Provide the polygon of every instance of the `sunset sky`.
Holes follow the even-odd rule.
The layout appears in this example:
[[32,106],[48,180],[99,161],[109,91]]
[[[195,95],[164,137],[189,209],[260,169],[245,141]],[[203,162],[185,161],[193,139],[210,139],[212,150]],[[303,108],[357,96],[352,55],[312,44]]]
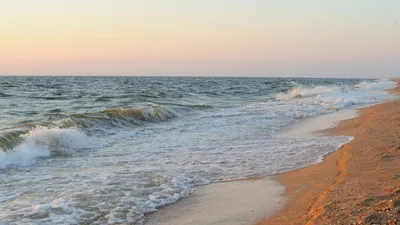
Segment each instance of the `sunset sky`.
[[338,0],[334,1],[308,0],[137,0],[1,0],[0,9],[0,75],[82,75],[221,76],[300,76],[323,77],[400,77],[400,0]]

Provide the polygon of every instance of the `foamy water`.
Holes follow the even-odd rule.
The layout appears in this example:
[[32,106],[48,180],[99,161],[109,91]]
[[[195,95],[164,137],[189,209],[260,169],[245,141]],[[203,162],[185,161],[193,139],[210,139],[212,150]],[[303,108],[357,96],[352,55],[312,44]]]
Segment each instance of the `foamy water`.
[[[315,117],[351,107],[377,103],[386,100],[389,96],[384,90],[395,86],[394,82],[382,80],[271,79],[255,78],[242,79],[230,78],[45,78],[37,80],[19,80],[20,78],[10,78],[3,82],[2,97],[0,128],[0,224],[75,224],[79,223],[98,224],[141,224],[145,223],[144,214],[188,196],[197,186],[215,182],[277,173],[310,165],[321,161],[323,156],[351,140],[351,137],[330,137],[284,138],[275,136],[281,129],[301,119]],[[98,93],[99,86],[108,91]]]

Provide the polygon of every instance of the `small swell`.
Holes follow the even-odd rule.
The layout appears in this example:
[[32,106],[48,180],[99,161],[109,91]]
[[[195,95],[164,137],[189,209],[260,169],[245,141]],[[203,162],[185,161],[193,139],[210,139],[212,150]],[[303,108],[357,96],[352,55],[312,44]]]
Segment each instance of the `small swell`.
[[59,127],[64,128],[68,128],[75,127],[89,131],[101,129],[115,128],[142,124],[144,122],[159,122],[168,120],[176,117],[176,114],[170,111],[168,111],[160,106],[157,105],[153,106],[146,106],[133,108],[108,109],[101,112],[93,113],[76,114],[68,115],[56,114],[50,115],[50,119],[55,120],[55,119],[62,120],[61,124],[59,124]]
[[164,121],[175,117],[175,115],[167,110],[160,106],[143,106],[145,107],[135,108],[126,108],[114,109],[104,110],[103,113],[110,118],[117,118],[129,120],[132,119],[137,119],[137,120],[153,122],[158,121]]
[[318,86],[316,87],[308,89],[306,88],[297,87],[291,90],[286,93],[283,93],[276,95],[275,99],[278,100],[290,100],[295,98],[310,97],[334,91],[335,89],[330,87],[324,86]]
[[105,102],[112,101],[107,97],[99,97],[95,99],[95,102]]
[[6,94],[2,92],[0,92],[0,97],[10,97],[13,95]]

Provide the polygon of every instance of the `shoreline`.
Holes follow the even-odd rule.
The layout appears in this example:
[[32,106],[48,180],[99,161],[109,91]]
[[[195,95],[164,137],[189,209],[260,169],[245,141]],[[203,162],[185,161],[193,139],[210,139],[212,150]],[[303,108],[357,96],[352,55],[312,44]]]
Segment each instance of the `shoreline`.
[[[261,219],[266,216],[272,216],[280,212],[284,207],[288,199],[284,194],[286,187],[275,177],[288,172],[288,170],[271,175],[267,175],[252,177],[241,179],[227,180],[196,187],[196,191],[187,198],[182,199],[172,204],[161,207],[158,211],[151,213],[145,215],[146,219],[145,225],[174,225],[178,224],[193,225],[246,225],[255,224]],[[277,137],[282,138],[311,138],[319,136],[323,136],[320,131],[337,126],[338,121],[358,117],[357,109],[347,109],[345,110],[312,118],[305,119],[299,122],[286,127]],[[325,157],[333,152],[324,155],[315,163],[318,164],[325,160]],[[302,125],[307,125],[308,129],[302,129]],[[316,164],[312,164],[301,168],[305,168]]]
[[[400,224],[400,166],[400,138],[397,130],[400,124],[400,100],[394,100],[387,102],[359,109],[359,116],[355,118],[341,121],[336,127],[322,131],[325,135],[334,136],[344,135],[349,136],[354,136],[353,140],[335,151],[326,155],[322,163],[317,164],[273,176],[273,178],[286,187],[284,195],[289,199],[282,210],[271,216],[267,216],[258,222],[257,225],[284,224],[370,224],[378,223],[393,224]],[[399,84],[394,88],[387,91],[392,94],[400,93],[400,80],[394,80]]]
[[[321,203],[326,200],[326,196],[334,189],[337,182],[343,180],[345,167],[351,157],[348,152],[354,139],[334,151],[323,156],[321,162],[301,168],[272,175],[214,183],[196,188],[196,192],[189,197],[161,208],[157,212],[146,215],[146,225],[161,225],[184,224],[189,225],[206,224],[210,225],[255,224],[259,225],[274,224],[326,224],[326,221],[318,221],[324,212],[321,208]],[[318,117],[294,125],[282,133],[289,131],[288,136],[302,134],[302,137],[321,136],[358,136],[338,129],[346,122],[360,119],[363,115],[363,111],[373,107],[393,102],[392,101],[360,108],[349,109],[335,113],[321,116],[326,119]],[[269,195],[270,185],[274,181],[283,188],[280,192],[275,190],[274,195]],[[398,86],[388,92],[392,94],[399,93],[400,87]],[[258,198],[248,193],[256,192],[265,198]],[[311,129],[302,129],[303,124],[315,126]],[[224,208],[223,212],[215,214],[215,209]],[[328,122],[323,125],[319,123],[324,120]],[[216,204],[216,202],[225,202],[225,204]],[[272,197],[275,201],[268,201]],[[232,192],[231,188],[237,190]],[[216,222],[210,223],[211,220]]]

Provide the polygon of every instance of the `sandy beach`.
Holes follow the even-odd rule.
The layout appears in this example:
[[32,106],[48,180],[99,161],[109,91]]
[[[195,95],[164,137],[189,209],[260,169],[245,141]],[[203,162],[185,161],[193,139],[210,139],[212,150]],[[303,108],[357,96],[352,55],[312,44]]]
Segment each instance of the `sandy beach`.
[[[290,199],[282,211],[259,222],[258,225],[277,224],[400,224],[400,135],[399,131],[400,123],[400,101],[397,100],[361,109],[359,117],[343,121],[335,128],[323,131],[328,135],[342,135],[355,136],[354,140],[326,157],[323,163],[278,175],[274,178],[286,186],[285,196]],[[390,90],[391,94],[399,93],[399,87]]]

